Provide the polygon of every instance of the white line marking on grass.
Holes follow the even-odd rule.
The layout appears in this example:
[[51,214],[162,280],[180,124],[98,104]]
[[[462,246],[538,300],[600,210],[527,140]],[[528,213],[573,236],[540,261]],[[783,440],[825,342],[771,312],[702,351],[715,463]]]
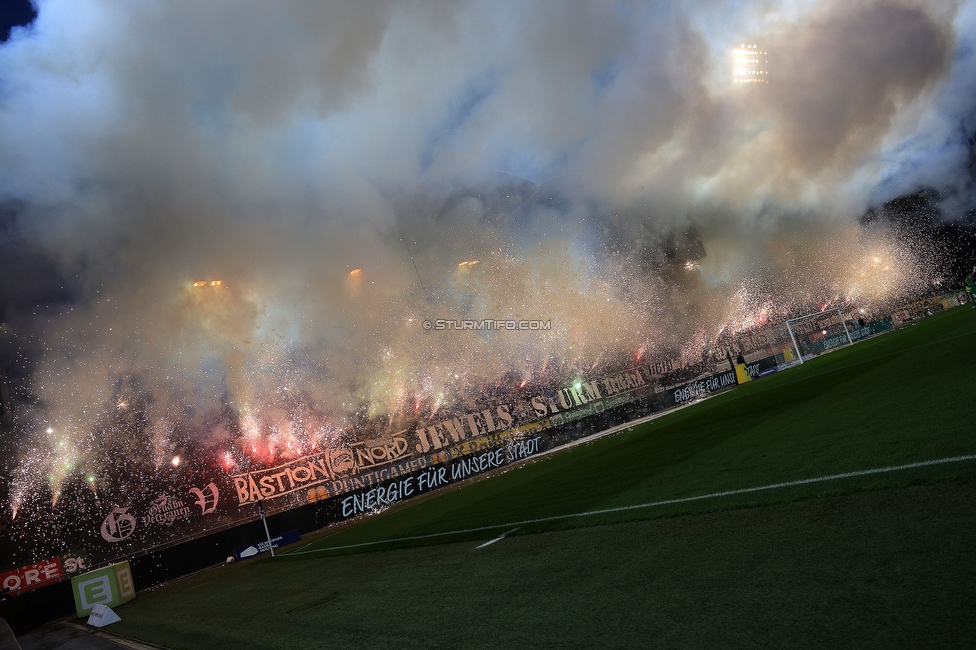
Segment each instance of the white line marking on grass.
[[485,547],[503,539],[508,535],[518,529],[517,527],[509,531],[494,539],[488,541],[476,547],[476,549],[484,548]]
[[890,472],[935,465],[976,460],[976,455],[964,455],[894,466],[869,469],[813,478],[790,481],[754,487],[731,490],[707,494],[583,512],[545,517],[520,521],[423,535],[411,536],[317,549],[277,554],[280,556],[294,556],[313,553],[362,547],[390,543],[425,539],[490,530],[512,526],[518,527],[529,524],[605,514],[661,506],[783,488],[828,481]]
[[[695,405],[699,404],[717,395],[724,393],[734,387],[729,387],[673,407],[655,412],[640,418],[603,430],[588,435],[578,439],[528,457],[507,465],[503,468],[505,472],[519,468],[573,447],[590,443],[625,430],[632,431],[635,427]],[[296,555],[309,546],[316,544],[327,538],[342,532],[343,528],[338,528],[332,532],[312,540],[307,543],[297,547],[290,553],[277,553],[277,555]],[[495,474],[495,472],[487,472],[480,475],[469,477],[454,485],[456,487],[487,478]],[[340,522],[344,525],[363,520],[367,517],[362,516]],[[490,528],[496,528],[502,526],[494,526]],[[402,502],[395,505],[404,505]],[[317,552],[321,549],[308,552]]]

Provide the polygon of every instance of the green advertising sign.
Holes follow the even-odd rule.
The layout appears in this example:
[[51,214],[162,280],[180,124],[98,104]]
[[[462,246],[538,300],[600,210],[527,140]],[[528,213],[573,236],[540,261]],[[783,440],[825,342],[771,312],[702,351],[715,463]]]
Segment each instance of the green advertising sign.
[[128,561],[112,565],[71,578],[72,589],[78,617],[84,617],[90,614],[95,605],[105,605],[109,607],[113,607],[131,600],[135,597],[135,590]]

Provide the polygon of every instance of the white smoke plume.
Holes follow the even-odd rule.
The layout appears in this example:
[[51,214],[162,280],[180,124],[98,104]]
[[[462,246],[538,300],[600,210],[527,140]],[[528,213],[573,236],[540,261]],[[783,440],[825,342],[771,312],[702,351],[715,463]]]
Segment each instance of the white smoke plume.
[[[55,495],[66,476],[101,476],[109,448],[138,439],[137,452],[162,463],[183,438],[196,438],[221,453],[230,439],[248,440],[258,462],[307,450],[364,418],[451,406],[487,384],[587,369],[629,355],[679,348],[696,333],[711,341],[721,330],[783,316],[799,304],[887,299],[931,281],[935,272],[884,232],[861,227],[856,219],[870,204],[927,183],[969,191],[964,130],[973,129],[974,5],[945,2],[561,2],[139,2],[42,0],[36,21],[0,46],[0,199],[7,205],[6,250],[22,246],[47,264],[8,266],[8,282],[31,284],[31,273],[50,273],[71,284],[55,307],[7,303],[4,334],[26,344],[33,402],[18,423],[25,440],[18,485],[47,481]],[[426,332],[424,318],[508,318],[550,319],[552,331],[516,333]],[[732,82],[732,50],[745,42],[768,52],[769,83],[746,87]],[[660,251],[694,227],[705,254],[687,274]]]

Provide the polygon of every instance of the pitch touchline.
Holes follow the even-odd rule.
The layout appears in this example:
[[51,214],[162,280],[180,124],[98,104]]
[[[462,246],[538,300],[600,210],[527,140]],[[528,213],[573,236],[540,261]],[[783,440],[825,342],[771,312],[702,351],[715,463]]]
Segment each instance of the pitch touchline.
[[579,517],[583,517],[708,499],[834,480],[896,471],[941,464],[976,460],[976,455],[965,455],[900,465],[856,471],[820,477],[790,481],[755,487],[737,489],[707,494],[590,511],[579,513],[552,516],[493,525],[422,535],[404,537],[310,550],[277,554],[281,557],[369,546],[395,542],[409,541],[489,530]]

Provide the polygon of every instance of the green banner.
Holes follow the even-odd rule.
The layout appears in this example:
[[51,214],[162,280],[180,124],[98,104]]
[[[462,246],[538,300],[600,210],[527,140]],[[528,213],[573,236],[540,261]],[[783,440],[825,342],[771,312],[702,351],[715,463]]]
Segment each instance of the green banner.
[[71,578],[72,591],[78,616],[83,617],[88,616],[96,605],[104,605],[110,607],[114,607],[134,599],[136,594],[132,578],[132,574],[128,560]]

